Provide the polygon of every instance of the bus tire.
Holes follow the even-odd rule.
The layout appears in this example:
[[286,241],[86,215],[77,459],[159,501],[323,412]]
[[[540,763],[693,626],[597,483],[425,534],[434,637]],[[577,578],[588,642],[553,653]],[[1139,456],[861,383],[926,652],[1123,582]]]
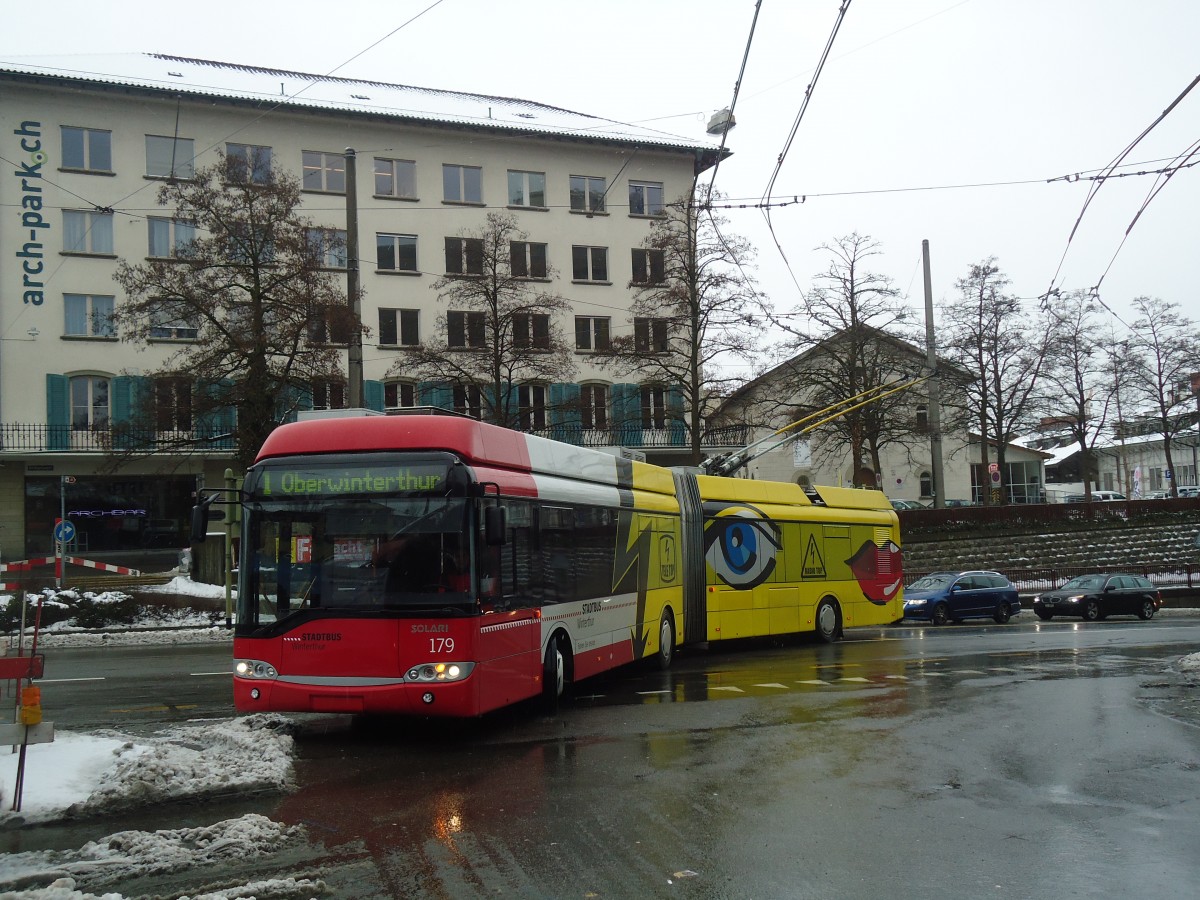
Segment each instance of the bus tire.
[[542,696],[545,705],[550,712],[556,711],[566,690],[569,652],[566,648],[561,634],[555,634],[547,644],[543,665],[543,687]]
[[670,610],[665,610],[660,623],[659,636],[660,646],[656,656],[657,666],[660,670],[665,671],[669,669],[673,661],[675,645],[675,631],[673,617]]
[[819,602],[815,612],[815,630],[818,640],[824,643],[834,643],[841,637],[842,627],[840,608],[836,600],[830,597],[825,597]]

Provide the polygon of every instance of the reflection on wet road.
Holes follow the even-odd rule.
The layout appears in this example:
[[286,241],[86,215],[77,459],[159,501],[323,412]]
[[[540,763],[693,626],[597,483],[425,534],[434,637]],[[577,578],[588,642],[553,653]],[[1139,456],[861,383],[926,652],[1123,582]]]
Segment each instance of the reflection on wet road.
[[308,826],[321,876],[342,896],[701,897],[1026,896],[1069,895],[1102,883],[1104,895],[1189,896],[1200,871],[1193,849],[1200,838],[1200,730],[1153,711],[1172,661],[1200,644],[1199,624],[1158,628],[886,629],[832,647],[798,644],[687,655],[668,673],[631,670],[587,683],[574,703],[552,718],[529,706],[471,723],[396,723],[350,728],[345,720],[321,720],[301,742],[300,789],[272,810],[275,818]]

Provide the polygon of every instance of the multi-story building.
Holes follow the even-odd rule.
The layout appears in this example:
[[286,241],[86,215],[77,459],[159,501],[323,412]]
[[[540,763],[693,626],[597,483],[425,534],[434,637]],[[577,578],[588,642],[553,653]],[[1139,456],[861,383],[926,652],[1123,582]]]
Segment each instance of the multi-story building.
[[[124,299],[113,277],[119,262],[168,258],[188,228],[155,202],[164,179],[183,179],[227,153],[245,159],[250,178],[276,167],[303,179],[303,214],[336,233],[347,229],[346,149],[355,148],[363,323],[371,330],[363,350],[364,404],[382,411],[430,402],[429,387],[390,373],[411,345],[429,339],[441,306],[430,284],[449,271],[451,241],[498,209],[513,214],[529,239],[521,254],[529,278],[544,280],[571,305],[558,327],[575,337],[577,372],[570,385],[520,385],[526,426],[553,436],[567,428],[595,443],[643,447],[649,454],[683,438],[667,426],[675,393],[672,386],[623,383],[588,359],[615,334],[636,333],[628,312],[633,290],[651,267],[640,245],[667,202],[690,195],[697,175],[714,163],[716,142],[684,138],[531,102],[155,55],[114,55],[0,65],[0,422],[0,558],[9,560],[50,550],[55,519],[65,512],[79,530],[72,548],[90,553],[181,545],[196,487],[219,484],[231,457],[215,440],[198,449],[122,459],[113,454],[113,428],[129,415],[127,381],[161,363],[172,347],[196,336],[180,323],[164,322],[147,346],[125,342],[109,320]],[[345,394],[324,385],[312,393],[315,406],[340,407]],[[469,390],[448,394],[443,388],[436,399],[472,411]],[[160,426],[178,431],[198,426],[178,411]],[[552,405],[555,396],[575,398],[572,404]]]

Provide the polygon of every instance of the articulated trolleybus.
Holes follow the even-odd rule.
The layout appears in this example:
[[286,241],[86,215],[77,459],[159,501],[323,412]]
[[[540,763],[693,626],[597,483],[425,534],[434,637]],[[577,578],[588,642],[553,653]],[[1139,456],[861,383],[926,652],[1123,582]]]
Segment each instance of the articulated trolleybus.
[[897,622],[903,615],[898,519],[881,492],[791,485],[675,471],[454,416],[410,415],[312,419],[282,426],[271,434],[245,479],[235,650],[235,700],[237,709],[472,717],[541,694],[554,703],[569,683],[645,658],[667,667],[680,644],[809,632],[836,641],[845,627]]

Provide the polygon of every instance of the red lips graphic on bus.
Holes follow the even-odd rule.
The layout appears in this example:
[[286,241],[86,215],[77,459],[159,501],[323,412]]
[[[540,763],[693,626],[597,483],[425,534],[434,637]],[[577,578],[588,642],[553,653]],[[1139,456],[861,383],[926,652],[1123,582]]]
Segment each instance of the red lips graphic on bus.
[[859,584],[865,597],[873,603],[882,605],[893,599],[899,591],[902,584],[902,564],[901,549],[894,541],[889,540],[881,547],[870,541],[866,541],[852,558],[846,561]]

